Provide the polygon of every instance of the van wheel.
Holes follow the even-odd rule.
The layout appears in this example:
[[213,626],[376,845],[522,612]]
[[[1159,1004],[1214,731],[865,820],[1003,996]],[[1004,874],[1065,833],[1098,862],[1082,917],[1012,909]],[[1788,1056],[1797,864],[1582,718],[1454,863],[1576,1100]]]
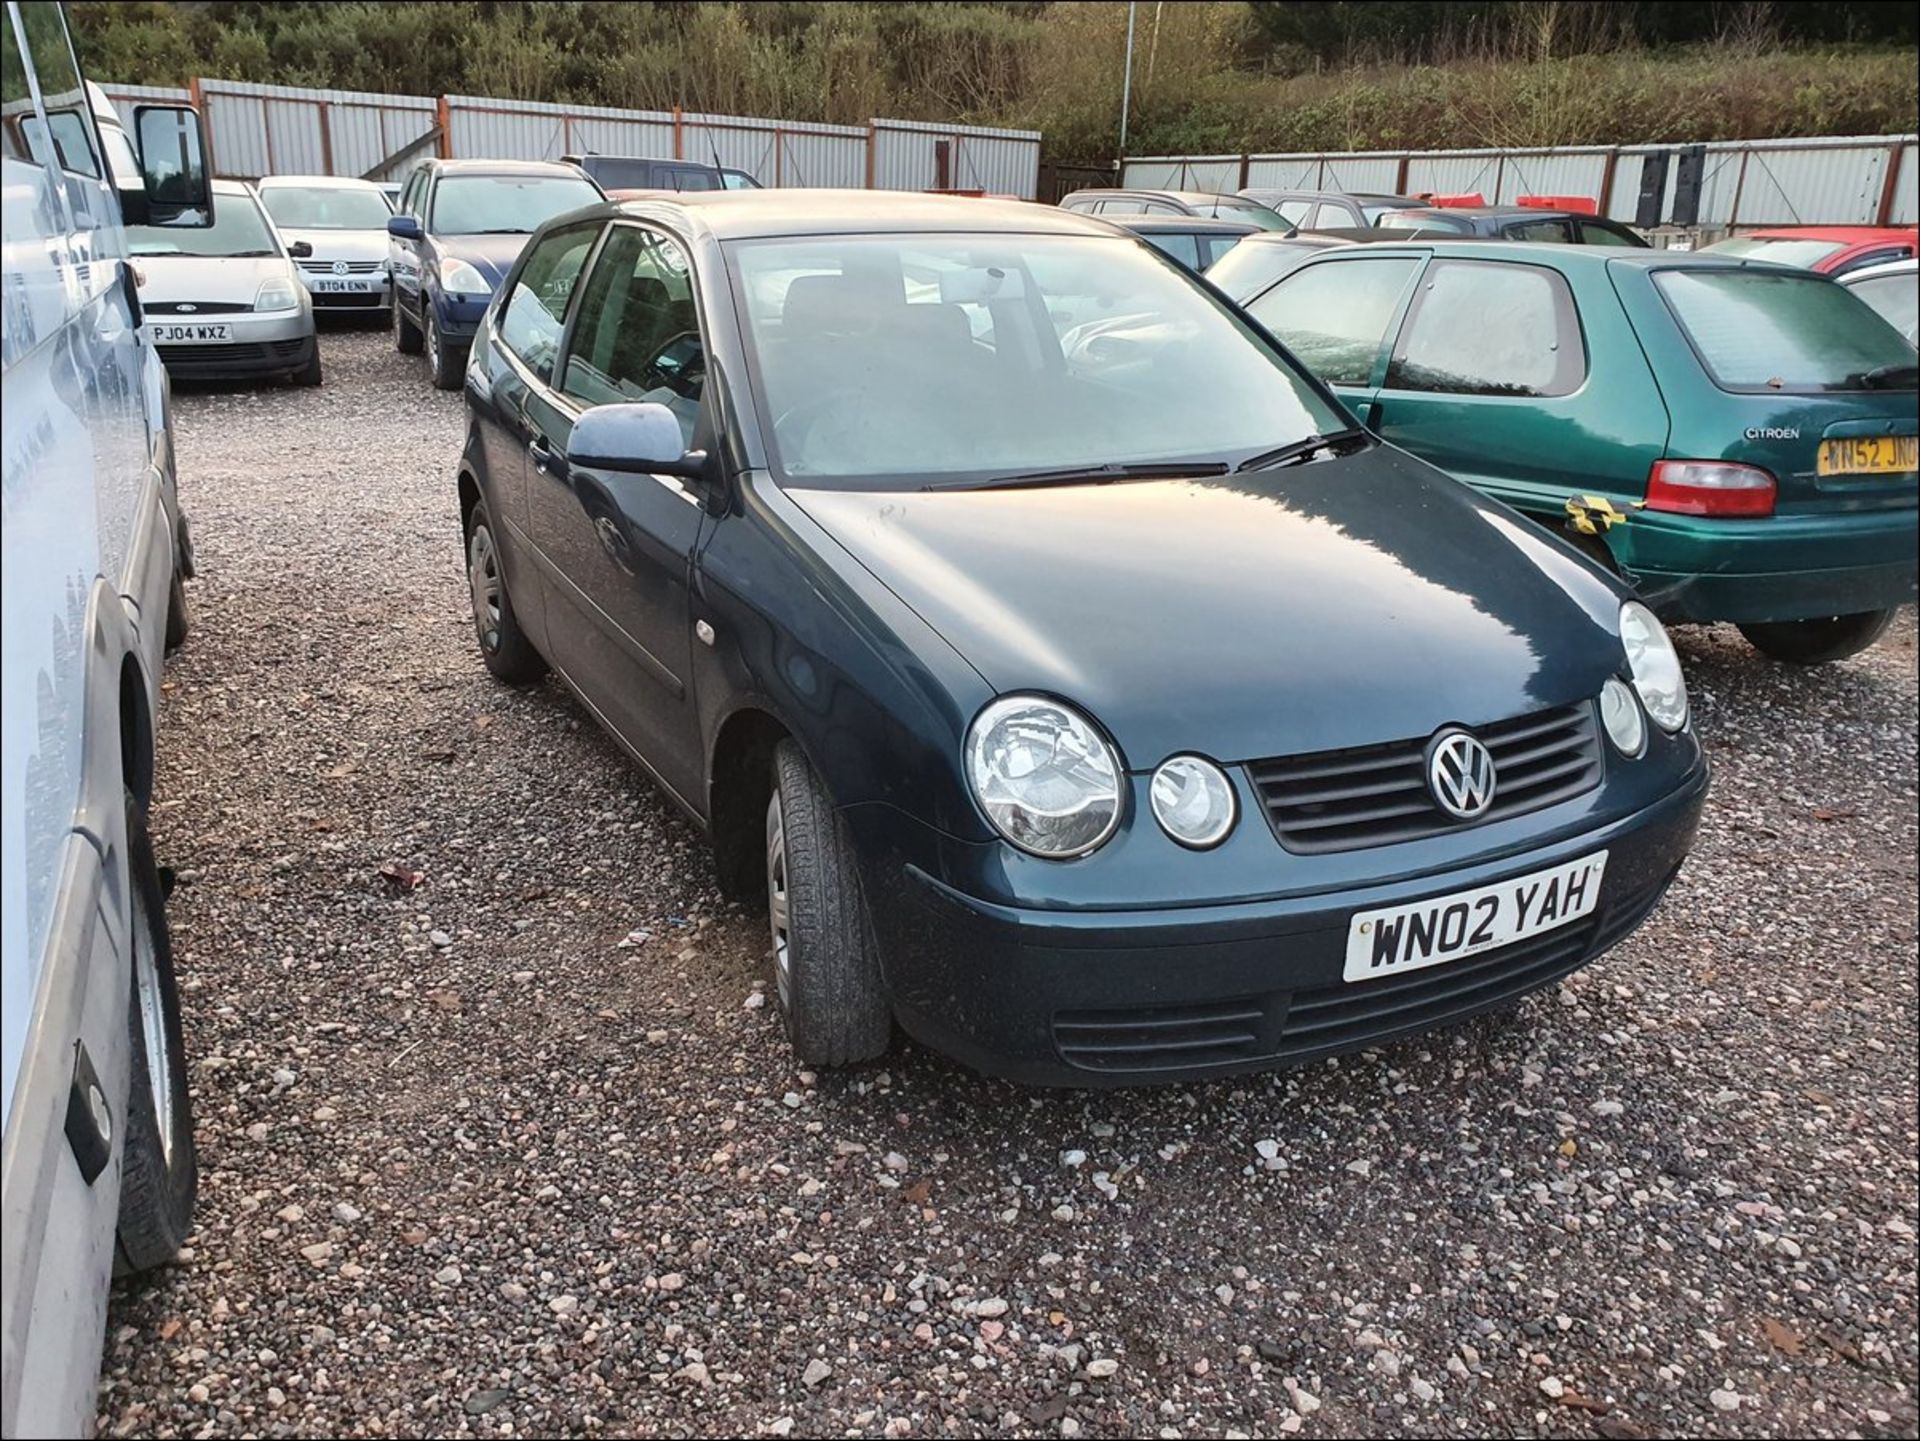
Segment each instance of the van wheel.
[[396,297],[391,307],[392,315],[392,333],[397,352],[406,355],[419,355],[422,349],[422,336],[419,327],[408,319],[401,307]]
[[179,1009],[161,878],[154,861],[144,810],[129,792],[125,804],[131,907],[132,972],[129,1014],[130,1068],[115,1264],[117,1274],[149,1269],[172,1261],[186,1240],[197,1189],[197,1168]]
[[425,346],[433,387],[443,390],[456,390],[462,387],[464,376],[466,353],[464,348],[451,346],[445,342],[430,306],[425,317]]
[[506,584],[496,536],[484,500],[474,506],[467,526],[467,564],[471,605],[477,641],[485,664],[496,677],[511,684],[522,685],[538,681],[547,673],[548,664],[518,624]]
[[170,654],[183,643],[189,632],[189,620],[188,605],[183,575],[177,566],[171,577],[164,634],[164,650]]
[[801,1062],[834,1067],[883,1055],[891,1040],[892,1016],[881,982],[876,945],[859,880],[851,837],[815,772],[795,743],[783,740],[775,749],[773,792],[767,809],[767,885],[777,997],[791,1046]]
[[1890,625],[1896,611],[1889,609],[1833,617],[1787,622],[1745,624],[1738,627],[1751,644],[1772,659],[1792,664],[1813,665],[1836,661],[1853,655],[1874,644]]

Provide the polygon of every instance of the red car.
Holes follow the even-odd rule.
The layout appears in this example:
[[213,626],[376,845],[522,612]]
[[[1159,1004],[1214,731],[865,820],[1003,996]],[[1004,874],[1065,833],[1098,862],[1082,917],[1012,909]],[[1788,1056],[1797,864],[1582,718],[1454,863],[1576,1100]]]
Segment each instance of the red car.
[[1913,227],[1809,226],[1766,228],[1731,237],[1704,248],[1707,253],[1772,261],[1806,268],[1820,274],[1837,276],[1865,266],[1914,257],[1920,246],[1920,231]]

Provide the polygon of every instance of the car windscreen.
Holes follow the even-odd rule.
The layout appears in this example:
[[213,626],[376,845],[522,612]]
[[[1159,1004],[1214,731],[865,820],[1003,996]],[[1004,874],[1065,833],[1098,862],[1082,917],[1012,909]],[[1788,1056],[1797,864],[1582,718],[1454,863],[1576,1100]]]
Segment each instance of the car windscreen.
[[1915,349],[1885,320],[1839,284],[1814,275],[1756,270],[1674,269],[1656,273],[1654,283],[1713,379],[1722,389],[1760,393],[1806,393],[1874,389],[1914,389]]
[[276,255],[281,250],[265,216],[250,193],[219,192],[215,195],[214,224],[201,228],[142,225],[127,227],[129,253],[134,256],[189,256],[216,258]]
[[1869,277],[1852,282],[1848,288],[1904,335],[1910,344],[1920,340],[1920,288],[1913,271]]
[[1732,237],[1704,248],[1703,252],[1732,258],[1755,259],[1809,268],[1845,248],[1842,242],[1805,238],[1778,238]]
[[428,229],[435,234],[450,235],[501,233],[530,233],[554,216],[598,202],[603,193],[585,177],[514,174],[484,175],[446,175],[436,184]]
[[1229,466],[1283,446],[1350,427],[1353,422],[1203,286],[1129,238],[994,233],[800,237],[732,242],[727,248],[737,302],[746,318],[756,398],[779,478],[793,485],[896,489],[975,484],[1106,465]]
[[1307,258],[1319,252],[1321,248],[1302,241],[1256,242],[1235,245],[1207,271],[1208,280],[1237,303],[1243,304],[1269,287]]
[[1374,222],[1377,228],[1396,230],[1437,230],[1463,234],[1472,234],[1471,223],[1430,209],[1387,211]]
[[1214,203],[1210,210],[1204,212],[1216,217],[1255,225],[1264,230],[1290,233],[1296,228],[1291,222],[1269,207],[1253,201],[1222,200]]
[[346,187],[275,186],[264,187],[260,193],[263,204],[277,225],[283,229],[384,231],[391,209],[384,195],[377,191]]

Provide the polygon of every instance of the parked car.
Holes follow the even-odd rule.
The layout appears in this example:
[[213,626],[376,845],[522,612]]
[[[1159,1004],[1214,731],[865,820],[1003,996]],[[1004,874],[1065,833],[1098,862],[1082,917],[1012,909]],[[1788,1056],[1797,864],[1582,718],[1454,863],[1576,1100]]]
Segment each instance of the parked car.
[[1204,271],[1229,252],[1247,235],[1273,233],[1240,221],[1197,217],[1137,216],[1117,216],[1114,223],[1137,235],[1191,270]]
[[1517,206],[1442,207],[1431,206],[1384,212],[1375,223],[1382,229],[1446,234],[1494,239],[1635,248],[1649,248],[1647,242],[1629,227],[1606,218],[1576,212]]
[[1404,244],[1410,237],[1407,233],[1383,231],[1372,227],[1314,231],[1301,230],[1290,235],[1270,232],[1249,236],[1233,247],[1207,275],[1211,284],[1231,296],[1253,296],[1263,292],[1304,261],[1330,249],[1380,243]]
[[387,223],[394,288],[393,331],[396,348],[403,354],[427,353],[432,383],[441,390],[460,387],[468,348],[496,286],[519,254],[529,235],[550,217],[603,200],[601,189],[573,165],[542,162],[436,160],[427,162],[406,182],[397,212]]
[[1848,271],[1839,282],[1867,304],[1904,335],[1910,343],[1920,343],[1920,266],[1920,260],[1907,258]]
[[317,310],[386,310],[392,304],[386,223],[395,211],[380,187],[369,181],[331,176],[267,176],[257,183],[259,198],[285,240],[306,243],[311,253],[294,262]]
[[1059,203],[1058,207],[1075,213],[1099,215],[1108,218],[1128,215],[1205,217],[1241,221],[1265,230],[1290,232],[1294,227],[1266,206],[1241,196],[1205,192],[1119,189],[1089,189],[1070,192]]
[[1344,228],[1364,228],[1376,224],[1381,216],[1394,210],[1423,208],[1423,202],[1416,198],[1392,194],[1248,187],[1238,191],[1240,195],[1270,207],[1298,229]]
[[214,224],[199,229],[164,225],[129,226],[128,243],[141,277],[139,295],[146,322],[167,369],[174,378],[201,380],[282,379],[300,386],[320,386],[323,378],[311,298],[294,265],[311,254],[311,246],[300,240],[288,246],[279,235],[251,186],[236,180],[213,180]]
[[[1511,522],[1508,512],[1358,428],[1332,395],[1197,278],[1088,218],[1027,204],[879,192],[771,191],[608,205],[550,222],[529,245],[477,336],[458,489],[480,657],[499,679],[530,684],[551,668],[711,837],[727,885],[769,899],[775,993],[796,1053],[809,1064],[851,1063],[883,1051],[894,1023],[983,1071],[1089,1085],[1257,1068],[1369,1045],[1496,1006],[1585,964],[1641,923],[1685,857],[1708,782],[1676,655],[1654,616],[1597,566]],[[1065,336],[1122,306],[1160,319],[1138,342],[1066,353]]]
[[97,1381],[112,1275],[166,1266],[190,1235],[197,1182],[193,1121],[162,878],[149,832],[164,653],[186,638],[191,547],[175,470],[166,373],[141,319],[122,216],[166,221],[186,233],[229,205],[208,193],[205,138],[192,109],[134,101],[130,133],[98,87],[82,80],[59,5],[43,0],[0,5],[0,76],[4,76],[4,266],[0,268],[0,407],[6,426],[0,508],[0,699],[0,817],[0,917],[0,1217],[0,1436],[89,1436],[99,1408]]
[[760,182],[744,171],[689,160],[607,155],[589,152],[562,156],[562,161],[578,167],[610,194],[617,192],[688,191],[761,188]]
[[1916,589],[1916,370],[1914,348],[1846,289],[1804,271],[1696,253],[1451,243],[1326,249],[1262,290],[1233,297],[1335,389],[1376,433],[1583,545],[1621,573],[1666,618],[1734,622],[1761,651],[1782,660],[1811,664],[1849,656],[1872,642]]
[[1767,228],[1733,236],[1703,248],[1702,252],[1729,258],[1759,259],[1803,267],[1818,273],[1837,277],[1852,271],[1898,259],[1914,258],[1920,231],[1913,227],[1812,226]]

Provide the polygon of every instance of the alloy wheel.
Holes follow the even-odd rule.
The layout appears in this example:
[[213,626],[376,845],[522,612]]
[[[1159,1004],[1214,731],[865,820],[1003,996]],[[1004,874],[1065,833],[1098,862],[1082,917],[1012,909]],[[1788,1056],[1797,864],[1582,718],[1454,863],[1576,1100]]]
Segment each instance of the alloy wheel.
[[482,646],[490,652],[498,649],[500,642],[501,610],[501,582],[497,552],[488,527],[483,524],[474,527],[468,550],[468,571],[473,616]]
[[767,826],[767,882],[769,914],[777,994],[784,1013],[789,1011],[791,1002],[791,966],[790,905],[787,884],[787,862],[784,829],[784,817],[780,794],[776,785],[769,807]]

